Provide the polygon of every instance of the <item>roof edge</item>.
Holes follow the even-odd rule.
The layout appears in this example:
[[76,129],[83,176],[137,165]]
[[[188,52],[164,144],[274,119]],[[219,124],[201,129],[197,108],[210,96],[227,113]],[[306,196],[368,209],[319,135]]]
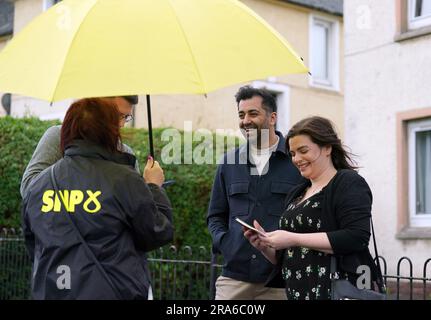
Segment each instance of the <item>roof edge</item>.
[[309,8],[314,10],[323,12],[335,15],[341,17],[345,16],[344,15],[342,10],[330,9],[330,8],[317,5],[303,1],[295,0],[279,0],[277,1],[288,3],[299,6]]

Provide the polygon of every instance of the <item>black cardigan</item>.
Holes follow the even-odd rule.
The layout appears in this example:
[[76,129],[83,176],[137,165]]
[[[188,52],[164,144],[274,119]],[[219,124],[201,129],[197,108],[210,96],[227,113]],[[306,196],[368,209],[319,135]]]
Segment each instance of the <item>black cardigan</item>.
[[[374,279],[376,278],[375,265],[368,249],[368,245],[370,237],[370,226],[372,199],[372,193],[366,181],[356,171],[344,169],[339,171],[324,189],[324,198],[322,204],[322,230],[326,232],[333,251],[338,260],[338,264],[341,270],[351,273],[356,273],[358,265],[366,265],[370,266]],[[285,283],[281,276],[282,258],[284,254],[284,250],[279,250],[276,253],[278,263],[268,279],[266,285],[270,287],[277,287],[281,288],[285,287]],[[303,193],[311,183],[308,181],[294,188],[288,195],[285,202],[286,206]]]

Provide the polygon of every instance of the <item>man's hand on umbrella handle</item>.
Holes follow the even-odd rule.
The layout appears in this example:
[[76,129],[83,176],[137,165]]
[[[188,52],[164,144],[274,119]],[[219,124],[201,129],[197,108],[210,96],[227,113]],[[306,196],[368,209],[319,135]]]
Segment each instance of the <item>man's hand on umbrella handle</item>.
[[161,187],[165,180],[163,169],[160,166],[158,162],[154,160],[151,156],[149,156],[145,167],[144,170],[143,176],[146,182],[155,184]]

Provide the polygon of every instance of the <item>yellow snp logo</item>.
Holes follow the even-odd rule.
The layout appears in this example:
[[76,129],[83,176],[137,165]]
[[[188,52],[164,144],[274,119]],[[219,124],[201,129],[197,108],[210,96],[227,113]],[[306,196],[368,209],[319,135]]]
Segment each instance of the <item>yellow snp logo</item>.
[[85,201],[84,200],[85,196],[83,191],[79,190],[64,190],[56,192],[53,190],[46,190],[42,197],[43,206],[41,207],[41,211],[45,213],[52,212],[61,212],[61,206],[63,205],[66,211],[70,213],[74,213],[76,206],[82,204],[83,210],[90,214],[97,213],[101,208],[101,204],[97,198],[102,194],[101,191],[96,191],[94,192],[90,190],[85,191],[87,197]]

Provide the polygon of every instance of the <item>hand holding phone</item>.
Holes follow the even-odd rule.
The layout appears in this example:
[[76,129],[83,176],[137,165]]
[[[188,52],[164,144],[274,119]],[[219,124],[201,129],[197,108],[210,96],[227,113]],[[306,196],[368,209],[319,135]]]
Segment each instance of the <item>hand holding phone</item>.
[[257,229],[248,224],[239,218],[236,218],[235,221],[236,221],[242,225],[246,228],[254,231],[258,233],[259,235],[266,236],[266,233],[263,231]]

